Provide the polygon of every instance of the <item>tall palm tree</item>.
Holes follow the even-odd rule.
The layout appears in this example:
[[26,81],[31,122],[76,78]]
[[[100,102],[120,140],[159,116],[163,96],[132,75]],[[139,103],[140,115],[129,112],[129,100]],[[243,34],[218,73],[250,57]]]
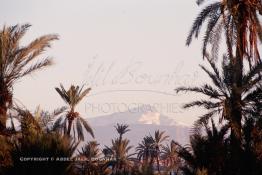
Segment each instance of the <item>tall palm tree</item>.
[[[208,60],[211,70],[203,66],[200,66],[204,72],[208,75],[212,82],[212,84],[205,83],[201,86],[197,87],[180,87],[175,90],[178,92],[182,91],[187,92],[193,92],[198,93],[204,95],[209,98],[209,100],[203,99],[197,100],[190,103],[184,105],[184,108],[189,108],[197,106],[202,107],[208,110],[208,113],[200,117],[195,123],[195,128],[209,120],[211,117],[219,116],[220,121],[224,120],[228,121],[233,132],[238,129],[239,126],[235,123],[234,113],[232,105],[232,101],[235,100],[233,92],[234,90],[234,84],[233,77],[234,71],[232,63],[225,55],[222,62],[222,68],[220,71],[213,60],[209,59]],[[257,107],[261,106],[262,99],[261,101],[262,90],[259,83],[262,83],[262,79],[259,74],[262,70],[262,64],[260,63],[254,66],[250,69],[247,69],[244,74],[242,80],[242,86],[241,91],[242,91],[240,103],[241,107],[241,112],[243,116],[250,117],[254,116],[253,114],[258,111]],[[241,138],[241,135],[237,136]]]
[[112,146],[107,148],[112,154],[113,159],[108,161],[105,166],[106,167],[112,166],[113,172],[113,174],[117,175],[120,174],[128,174],[129,171],[131,171],[132,164],[131,157],[135,154],[129,154],[130,149],[134,146],[130,146],[130,140],[122,138],[123,134],[129,131],[128,126],[129,125],[124,125],[118,124],[116,128],[117,132],[122,131],[124,131],[119,133],[119,137],[115,139],[112,140]]
[[120,142],[120,138],[116,138],[118,139],[112,140],[112,149],[114,153],[115,163],[114,161],[113,170],[114,174],[118,174],[122,173],[124,174],[128,173],[128,170],[129,172],[132,165],[132,163],[130,159],[133,154],[129,154],[130,149],[134,146],[130,146],[130,140],[126,139],[122,139]]
[[[231,129],[231,138],[232,156],[234,165],[232,167],[232,172],[242,173],[241,172],[239,164],[241,152],[242,123],[243,123],[245,112],[243,109],[243,99],[246,92],[245,88],[246,84],[244,76],[244,61],[248,60],[250,69],[258,64],[261,64],[260,54],[258,48],[258,40],[262,42],[262,33],[261,18],[257,15],[262,12],[262,5],[260,0],[221,0],[216,2],[212,2],[200,12],[193,24],[186,43],[188,46],[191,42],[194,35],[197,38],[204,23],[207,19],[207,26],[203,41],[203,47],[202,51],[203,57],[208,56],[207,50],[208,44],[211,44],[211,58],[215,60],[218,56],[219,47],[222,33],[225,33],[225,39],[227,48],[228,58],[231,62],[232,77],[231,80],[230,98],[227,98],[227,114],[229,114]],[[197,0],[197,4],[201,4],[206,0]],[[201,105],[204,106],[203,102]],[[206,105],[211,106],[212,104]]]
[[179,167],[181,166],[182,162],[177,153],[178,149],[176,143],[172,140],[169,145],[163,146],[163,153],[162,157],[164,161],[165,160],[167,168],[167,173],[173,174],[174,171],[176,175],[177,174],[178,174]]
[[[219,46],[222,32],[220,31],[224,30],[226,35],[225,37],[227,44],[229,50],[231,50],[230,54],[232,54],[232,47],[235,46],[236,48],[236,59],[239,59],[245,57],[249,59],[251,58],[258,59],[260,58],[258,50],[258,46],[257,39],[262,40],[262,29],[260,20],[257,12],[262,12],[262,5],[260,0],[220,0],[218,1],[213,1],[202,10],[197,17],[194,22],[189,33],[186,43],[189,46],[193,38],[193,37],[198,38],[200,30],[203,25],[205,21],[207,21],[207,25],[203,43],[203,50],[202,54],[205,56],[208,43],[212,44],[212,52],[216,53]],[[200,5],[207,0],[197,0],[197,3]]]
[[[245,166],[239,166],[240,163],[245,164],[244,159],[242,156],[243,149],[242,146],[243,142],[242,139],[243,135],[242,130],[243,128],[239,121],[238,115],[235,115],[234,104],[236,100],[235,95],[235,85],[234,76],[235,72],[233,60],[229,59],[224,55],[222,63],[222,69],[220,70],[212,59],[208,59],[209,64],[212,69],[210,70],[203,66],[201,67],[211,80],[212,84],[207,83],[199,87],[182,87],[177,89],[177,91],[192,92],[198,93],[206,96],[209,99],[206,98],[194,101],[185,105],[184,104],[184,108],[189,108],[197,106],[202,107],[209,111],[204,115],[199,117],[199,118],[195,123],[195,129],[196,129],[211,118],[215,117],[219,117],[220,122],[227,120],[231,129],[231,157],[231,166],[232,172],[242,172],[239,170]],[[258,63],[250,68],[246,68],[242,77],[242,87],[238,89],[241,93],[241,98],[242,99],[238,100],[240,104],[241,118],[241,123],[245,123],[247,118],[258,116],[259,106],[261,106],[262,98],[262,90],[260,85],[262,81],[260,74],[262,68],[262,64]]]
[[153,146],[153,147],[155,151],[155,158],[157,162],[158,173],[161,174],[160,169],[160,159],[161,149],[164,145],[164,142],[168,140],[167,139],[170,137],[166,135],[165,132],[166,131],[162,131],[156,130],[158,131],[155,131],[153,138],[154,141]]
[[[86,120],[81,117],[78,112],[74,111],[77,104],[90,92],[91,88],[84,89],[83,90],[84,86],[81,87],[72,85],[71,86],[67,92],[61,83],[60,88],[55,88],[55,89],[63,100],[68,105],[69,109],[67,112],[66,117],[64,120],[63,124],[64,128],[64,133],[70,136],[72,128],[73,128],[74,132],[73,133],[75,138],[75,126],[77,131],[78,140],[84,140],[84,136],[83,129],[82,125],[83,125],[85,130],[94,138],[94,134],[92,129]],[[75,122],[75,125],[72,124]]]
[[[213,2],[202,10],[195,21],[188,36],[186,44],[190,45],[193,36],[198,37],[201,28],[205,20],[208,20],[207,28],[204,36],[202,56],[207,55],[206,49],[209,42],[212,47],[211,51],[213,54],[212,58],[216,58],[220,42],[222,30],[225,31],[226,44],[229,56],[232,61],[233,77],[232,100],[230,103],[232,113],[232,117],[236,129],[232,133],[232,138],[235,145],[240,145],[240,139],[243,115],[242,117],[241,101],[243,92],[243,63],[245,57],[249,62],[250,68],[254,64],[261,62],[258,47],[258,40],[262,42],[262,28],[260,19],[258,15],[258,11],[261,14],[262,5],[260,0],[222,0],[217,2]],[[197,0],[198,4],[202,4],[205,0]],[[232,54],[234,50],[236,54]]]
[[8,109],[12,106],[13,102],[13,86],[15,82],[26,76],[52,64],[50,57],[44,58],[39,57],[45,50],[51,46],[50,42],[58,39],[58,35],[45,35],[38,38],[33,41],[25,46],[21,46],[20,43],[21,40],[27,31],[30,27],[29,23],[23,25],[17,25],[8,27],[4,26],[0,32],[0,133],[4,133],[3,132],[6,128],[7,114]]
[[225,165],[230,162],[226,162],[227,154],[227,142],[226,135],[228,131],[228,125],[222,125],[220,130],[218,130],[212,119],[211,121],[212,128],[210,128],[208,123],[202,124],[205,133],[203,136],[203,132],[195,132],[190,138],[190,145],[184,147],[177,143],[175,143],[177,146],[177,154],[186,162],[180,168],[183,172],[183,174],[188,175],[197,174],[201,172],[205,172],[206,174],[214,175],[212,174],[221,175],[226,174]]

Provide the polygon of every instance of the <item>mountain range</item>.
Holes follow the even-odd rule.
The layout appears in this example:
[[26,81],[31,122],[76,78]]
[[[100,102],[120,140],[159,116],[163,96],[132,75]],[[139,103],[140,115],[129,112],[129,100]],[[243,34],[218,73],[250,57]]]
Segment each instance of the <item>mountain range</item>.
[[147,107],[142,109],[140,108],[134,108],[130,110],[123,112],[118,112],[108,115],[99,116],[87,119],[94,131],[95,138],[100,144],[100,146],[104,147],[104,145],[111,145],[111,139],[117,137],[117,133],[114,127],[117,123],[121,124],[125,124],[129,125],[130,131],[125,134],[124,137],[130,139],[130,143],[135,146],[142,140],[144,136],[149,135],[154,135],[155,130],[165,131],[168,136],[169,134],[171,141],[172,139],[183,145],[188,143],[189,135],[189,131],[190,127],[184,124],[178,122],[173,118],[164,115],[160,113],[154,108],[151,106],[145,106]]

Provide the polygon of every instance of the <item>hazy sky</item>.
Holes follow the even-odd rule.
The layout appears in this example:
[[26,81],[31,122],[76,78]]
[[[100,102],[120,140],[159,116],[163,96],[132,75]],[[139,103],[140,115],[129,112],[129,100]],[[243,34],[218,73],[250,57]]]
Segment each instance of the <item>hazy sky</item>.
[[196,5],[195,0],[73,0],[47,0],[43,1],[31,0],[1,0],[0,15],[1,26],[28,23],[33,24],[22,43],[27,43],[31,40],[44,34],[55,33],[60,34],[60,40],[53,43],[53,47],[47,51],[46,55],[54,57],[55,65],[45,70],[36,73],[22,80],[16,84],[14,89],[16,102],[21,103],[31,110],[38,105],[45,109],[52,110],[64,104],[53,88],[62,83],[67,87],[71,84],[85,84],[92,87],[91,94],[80,104],[78,109],[84,116],[91,117],[121,111],[144,104],[156,105],[161,112],[171,117],[176,117],[178,121],[190,124],[194,121],[200,110],[185,111],[180,108],[182,104],[197,97],[191,94],[190,96],[182,94],[178,96],[173,92],[175,88],[182,85],[193,85],[206,80],[197,65],[202,63],[201,50],[201,40],[195,40],[189,48],[185,46],[186,37],[194,19],[201,8]]

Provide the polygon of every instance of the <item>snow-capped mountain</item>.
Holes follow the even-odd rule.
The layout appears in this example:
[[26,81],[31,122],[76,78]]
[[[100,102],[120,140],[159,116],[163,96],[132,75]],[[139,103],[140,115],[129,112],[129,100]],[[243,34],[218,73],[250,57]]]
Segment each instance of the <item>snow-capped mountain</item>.
[[100,144],[101,146],[106,145],[110,145],[111,139],[117,137],[117,133],[114,127],[117,123],[122,124],[128,124],[131,131],[130,131],[124,136],[131,140],[131,144],[135,146],[141,141],[143,137],[150,134],[153,135],[156,130],[164,131],[170,136],[170,140],[173,139],[182,144],[188,143],[189,133],[189,126],[178,122],[171,118],[167,116],[163,115],[150,106],[146,106],[148,107],[141,109],[135,108],[125,112],[120,112],[107,115],[90,118],[88,120],[94,131],[96,139]]

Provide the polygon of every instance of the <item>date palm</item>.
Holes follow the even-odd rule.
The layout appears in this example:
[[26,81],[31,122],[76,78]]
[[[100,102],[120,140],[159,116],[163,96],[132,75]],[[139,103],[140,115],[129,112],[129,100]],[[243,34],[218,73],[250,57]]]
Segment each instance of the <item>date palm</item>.
[[113,173],[116,174],[122,174],[120,173],[126,174],[130,169],[132,165],[132,163],[130,159],[133,154],[129,154],[130,149],[134,146],[130,146],[130,140],[126,139],[122,139],[121,142],[119,138],[118,138],[114,140],[112,140],[112,149],[114,153],[114,155],[113,153],[115,159],[116,160],[112,161],[113,169]]
[[177,146],[177,152],[180,158],[181,158],[186,162],[180,168],[183,172],[183,174],[187,175],[196,174],[201,172],[206,171],[211,175],[221,175],[226,174],[225,166],[226,162],[227,146],[227,142],[226,135],[228,131],[228,125],[221,126],[221,129],[219,130],[211,119],[211,129],[208,123],[202,124],[202,128],[206,134],[202,135],[203,131],[199,132],[195,132],[190,138],[190,145],[184,147],[177,143],[175,143]]
[[[217,1],[213,1],[202,10],[197,17],[194,22],[189,33],[186,43],[189,46],[193,37],[198,38],[200,30],[203,25],[205,21],[207,21],[207,25],[205,34],[204,34],[202,55],[205,56],[206,52],[207,46],[210,42],[212,48],[211,52],[216,53],[219,46],[222,32],[220,31],[224,30],[226,35],[225,37],[227,42],[228,49],[231,51],[230,54],[232,54],[232,47],[235,46],[236,50],[236,59],[240,59],[245,57],[249,59],[252,58],[256,59],[260,59],[258,48],[258,44],[257,40],[262,41],[262,29],[260,20],[257,12],[262,12],[262,4],[260,0],[221,0]],[[200,6],[205,0],[197,0],[197,2]]]
[[15,82],[26,76],[50,65],[51,65],[51,58],[48,57],[44,58],[39,57],[46,49],[50,47],[51,41],[59,39],[57,35],[45,35],[38,38],[33,41],[24,47],[20,45],[21,40],[27,31],[30,27],[29,23],[23,25],[17,25],[8,27],[4,26],[0,31],[0,133],[4,133],[3,132],[6,128],[7,114],[8,109],[12,106],[13,102],[13,86]]
[[[197,106],[205,108],[209,112],[204,115],[199,117],[199,118],[195,123],[195,127],[196,129],[211,118],[218,116],[221,122],[224,120],[228,121],[232,131],[233,132],[240,129],[238,123],[235,122],[234,113],[232,103],[235,99],[233,94],[234,88],[234,84],[233,77],[234,71],[233,67],[232,62],[227,56],[223,56],[222,67],[221,71],[219,69],[213,60],[209,59],[208,60],[211,70],[203,66],[200,66],[203,71],[208,75],[211,80],[212,84],[206,83],[201,86],[197,87],[180,87],[175,90],[178,92],[192,92],[204,95],[208,98],[208,100],[204,99],[194,101],[184,105],[184,108],[189,108]],[[241,114],[246,117],[253,117],[259,110],[259,106],[261,106],[262,100],[261,101],[262,90],[260,85],[262,82],[262,78],[259,73],[262,71],[262,62],[254,66],[250,69],[246,70],[244,75],[242,79],[241,98],[240,102],[241,106]],[[243,117],[241,121],[245,120]],[[239,134],[238,137],[242,137]]]
[[[22,124],[25,116],[30,116],[34,118],[34,119],[38,124],[41,129],[46,132],[58,131],[60,128],[59,122],[61,122],[61,120],[59,117],[66,109],[66,107],[62,107],[54,110],[55,111],[50,112],[42,109],[38,106],[33,113],[25,109],[19,108],[20,107],[15,107],[14,110],[19,114],[16,116],[11,116],[14,118],[19,122]],[[59,118],[57,121],[56,118]]]
[[232,106],[236,100],[235,95],[234,70],[234,66],[231,60],[224,56],[221,70],[219,70],[216,64],[212,60],[208,60],[210,65],[212,69],[208,70],[206,67],[200,66],[207,74],[211,80],[212,84],[207,83],[199,87],[182,87],[177,89],[177,91],[192,92],[198,93],[204,95],[209,99],[206,98],[194,101],[185,105],[184,104],[184,108],[189,108],[197,106],[205,108],[208,112],[204,115],[199,117],[199,118],[195,123],[195,129],[198,129],[201,124],[209,120],[210,118],[219,117],[220,122],[224,121],[228,122],[231,129],[231,148],[232,152],[231,156],[231,166],[232,172],[236,172],[240,173],[243,166],[239,166],[240,162],[244,163],[244,159],[242,156],[243,149],[242,146],[243,128],[241,123],[245,123],[247,118],[259,116],[257,114],[259,113],[262,100],[262,90],[260,85],[262,81],[260,74],[262,67],[262,63],[259,63],[251,67],[251,69],[247,68],[244,72],[241,80],[242,84],[240,89],[241,93],[241,99],[238,101],[240,105],[241,119],[239,123],[239,116],[235,114],[234,106]]
[[[207,19],[207,26],[203,41],[203,48],[202,52],[203,56],[208,55],[206,51],[209,43],[211,44],[211,48],[212,58],[217,58],[222,32],[224,30],[229,59],[232,60],[232,86],[230,99],[227,103],[227,113],[231,115],[229,118],[231,119],[231,125],[233,124],[235,129],[231,133],[231,138],[232,146],[236,147],[234,155],[239,155],[239,153],[241,142],[243,114],[243,105],[242,100],[246,97],[242,95],[246,93],[244,90],[245,88],[243,80],[244,74],[244,58],[247,58],[250,67],[252,70],[252,64],[255,65],[261,63],[258,47],[258,40],[262,41],[262,31],[261,22],[258,14],[262,12],[262,5],[260,0],[222,0],[217,2],[213,2],[202,10],[196,19],[187,38],[187,45],[189,45],[194,36],[197,38],[204,23]],[[201,4],[206,0],[197,0],[197,4]],[[234,50],[236,54],[232,54]],[[211,106],[211,104],[206,106]]]
[[131,130],[127,128],[130,126],[123,124],[116,123],[118,124],[115,126],[115,128],[119,135],[119,139],[121,142],[123,135],[127,132]]
[[158,131],[155,131],[153,138],[154,142],[153,144],[153,148],[155,151],[155,155],[154,155],[157,162],[158,173],[161,174],[160,169],[160,161],[161,147],[162,149],[164,145],[163,145],[165,141],[168,141],[166,140],[170,137],[166,135],[165,132],[166,131],[162,131],[156,130]]
[[65,89],[61,83],[60,88],[55,88],[55,89],[63,100],[68,105],[69,109],[67,112],[66,117],[63,122],[62,124],[64,129],[64,133],[70,136],[72,128],[73,128],[73,133],[75,138],[76,135],[75,130],[75,126],[77,131],[78,140],[84,140],[84,137],[83,128],[93,137],[95,136],[91,127],[86,120],[81,117],[79,113],[75,111],[75,108],[77,104],[79,104],[82,99],[90,92],[91,88],[84,89],[83,90],[84,86],[81,87],[72,85],[70,86],[69,90],[65,90]]
[[179,167],[180,167],[182,162],[178,155],[177,150],[178,152],[178,150],[177,146],[178,147],[173,140],[172,140],[169,145],[163,146],[162,150],[163,154],[162,156],[163,160],[165,160],[167,168],[167,172],[169,172],[173,174],[174,171],[176,175],[177,174],[178,174]]
[[99,173],[99,168],[100,170],[99,164],[100,150],[98,146],[100,145],[95,141],[90,141],[84,146],[78,156],[84,157],[86,161],[79,163],[82,165],[80,169],[80,170],[82,173],[83,174],[94,175],[98,175]]
[[[15,144],[13,149],[10,151],[12,160],[12,166],[8,169],[6,175],[11,174],[9,175],[18,174],[25,174],[32,175],[36,174],[43,175],[47,173],[50,174],[62,175],[69,174],[74,174],[71,172],[72,164],[70,161],[54,161],[50,163],[52,157],[66,157],[71,158],[77,147],[77,145],[70,144],[71,141],[67,138],[63,137],[57,133],[48,133],[46,134],[38,134],[34,136],[30,136],[30,139],[22,139],[21,142]],[[32,161],[29,163],[25,161],[20,160],[25,157],[48,157],[50,161],[41,161],[43,162],[36,161]]]
[[139,161],[142,161],[142,164],[146,166],[148,166],[149,163],[152,166],[155,153],[155,151],[153,147],[154,141],[153,137],[151,136],[145,136],[142,141],[141,144],[140,142],[136,148],[137,157]]
[[108,161],[105,165],[106,168],[110,166],[112,166],[113,174],[117,175],[122,174],[128,174],[128,173],[131,169],[132,165],[131,156],[134,154],[129,154],[130,149],[134,146],[130,146],[130,140],[122,138],[123,134],[124,134],[129,131],[128,126],[128,125],[117,124],[117,125],[115,128],[119,134],[119,137],[115,139],[112,139],[112,145],[111,147],[107,147],[108,151],[106,152],[110,152],[112,154],[112,158],[114,159]]
[[[235,145],[240,145],[240,140],[239,136],[241,135],[242,119],[241,102],[243,91],[243,66],[245,57],[248,60],[250,68],[253,65],[261,62],[258,47],[258,40],[262,42],[262,29],[260,17],[258,16],[259,12],[261,14],[262,5],[260,0],[222,0],[215,2],[213,2],[203,9],[195,20],[188,36],[186,44],[190,45],[193,36],[198,37],[201,27],[207,19],[207,26],[203,41],[203,48],[202,52],[203,56],[208,55],[206,50],[209,42],[211,45],[212,58],[217,58],[222,31],[224,30],[227,48],[229,57],[232,61],[233,76],[232,101],[230,101],[230,105],[236,128],[232,134],[232,138]],[[198,4],[202,4],[205,0],[197,0]],[[233,54],[234,50],[236,54]]]
[[[16,109],[18,117],[15,117],[20,120],[21,125],[20,134],[15,139],[11,140],[10,151],[10,155],[12,159],[12,165],[6,170],[6,174],[33,174],[46,174],[44,173],[61,175],[68,174],[72,174],[71,170],[72,164],[70,161],[57,161],[53,160],[51,164],[51,158],[64,157],[72,158],[78,144],[72,143],[70,138],[62,136],[57,132],[49,132],[46,128],[45,123],[51,122],[50,118],[51,114],[49,115],[34,113],[33,114],[27,110],[20,109]],[[31,161],[28,165],[28,161],[21,161],[21,159],[26,157],[36,158],[42,158],[44,157],[49,159],[49,161]],[[60,110],[56,110],[53,114],[58,114]],[[36,172],[40,170],[40,172]]]
[[99,158],[100,154],[100,151],[98,147],[100,145],[96,142],[98,141],[91,141],[89,142],[83,147],[81,153],[80,151],[80,155],[83,155],[88,158],[88,160],[96,159]]
[[16,114],[18,115],[14,116],[18,121],[20,124],[20,130],[21,136],[22,136],[29,139],[34,136],[38,134],[41,134],[48,133],[48,130],[46,129],[47,125],[48,125],[51,123],[52,119],[48,118],[51,117],[47,115],[43,115],[39,113],[40,109],[39,107],[36,109],[34,113],[30,112],[29,110],[16,107],[15,110],[18,113]]

